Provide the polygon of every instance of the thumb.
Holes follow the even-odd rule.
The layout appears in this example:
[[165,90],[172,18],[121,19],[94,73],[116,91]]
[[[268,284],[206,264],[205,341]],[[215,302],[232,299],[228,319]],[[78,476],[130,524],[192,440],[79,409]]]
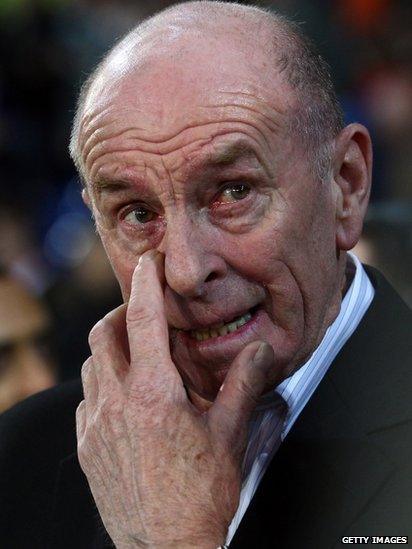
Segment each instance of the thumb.
[[273,370],[275,366],[274,351],[268,343],[256,341],[246,346],[236,358],[232,364],[224,382],[213,404],[208,413],[210,427],[215,434],[225,439],[228,444],[237,446],[245,438],[248,421],[260,398],[267,387],[270,378],[273,384]]

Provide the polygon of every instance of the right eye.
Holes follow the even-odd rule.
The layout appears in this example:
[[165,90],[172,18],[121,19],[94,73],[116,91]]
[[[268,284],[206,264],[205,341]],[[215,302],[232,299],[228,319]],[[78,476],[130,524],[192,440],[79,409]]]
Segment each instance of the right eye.
[[156,213],[143,206],[137,206],[132,210],[128,212],[124,219],[130,224],[143,224],[147,223],[155,218]]

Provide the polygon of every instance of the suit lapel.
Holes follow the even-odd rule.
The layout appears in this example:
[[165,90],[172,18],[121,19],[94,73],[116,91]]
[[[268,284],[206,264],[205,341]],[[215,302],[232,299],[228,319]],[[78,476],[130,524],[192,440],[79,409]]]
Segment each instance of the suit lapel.
[[[317,549],[337,545],[345,531],[365,508],[393,470],[393,466],[376,446],[363,435],[347,407],[341,402],[332,385],[327,382],[322,385],[322,395],[316,395],[308,409],[302,414],[270,464],[233,540],[231,547],[237,548],[278,546],[284,548],[289,547]],[[322,407],[327,404],[321,401],[328,392],[337,399],[328,402],[329,414],[324,417]]]
[[[394,465],[386,456],[376,434],[404,421],[411,414],[404,408],[408,398],[404,394],[410,385],[401,382],[410,378],[410,369],[405,362],[406,352],[402,345],[394,345],[394,337],[402,343],[410,339],[403,331],[410,323],[410,313],[392,290],[377,272],[369,269],[368,274],[375,283],[376,293],[371,306],[358,328],[339,354],[273,459],[231,543],[233,548],[260,547],[322,548],[340,546],[340,539],[364,512],[394,470]],[[398,407],[396,399],[387,399],[388,390],[401,395]],[[391,372],[391,364],[396,365],[395,372]]]
[[[410,380],[410,369],[406,360],[405,342],[409,342],[410,314],[394,293],[374,271],[368,271],[369,276],[378,278],[375,299],[355,333],[342,350],[310,400],[272,461],[231,543],[231,548],[266,548],[271,547],[317,549],[340,545],[340,538],[365,510],[393,470],[393,465],[381,450],[382,445],[376,443],[379,432],[412,416],[411,409],[405,411],[406,394],[411,383],[403,383],[405,379]],[[80,468],[76,453],[61,461],[56,485],[53,524],[50,547],[85,549],[103,549],[112,547],[98,514],[85,477]],[[400,395],[398,408],[396,399],[386,399],[388,390]],[[385,326],[395,326],[395,332],[388,331]],[[392,364],[396,364],[395,374],[390,369]],[[398,344],[392,344],[396,335]]]

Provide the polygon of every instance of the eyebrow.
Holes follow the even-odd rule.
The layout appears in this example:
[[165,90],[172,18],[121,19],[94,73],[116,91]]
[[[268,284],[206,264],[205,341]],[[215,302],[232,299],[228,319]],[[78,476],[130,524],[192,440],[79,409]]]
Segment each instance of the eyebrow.
[[242,141],[238,142],[235,142],[228,145],[224,146],[216,152],[211,153],[207,157],[207,162],[213,165],[218,166],[226,166],[231,165],[242,159],[242,158],[253,157],[259,160],[259,159],[254,149],[248,144]]
[[[248,144],[243,141],[236,141],[233,143],[220,147],[219,150],[208,153],[196,163],[199,167],[206,164],[213,167],[226,167],[231,166],[242,159],[250,157],[254,157],[260,162],[259,158],[254,149]],[[99,177],[96,181],[89,183],[93,190],[100,194],[105,193],[111,194],[130,189],[134,182],[121,179],[117,180],[104,177]]]
[[102,177],[90,183],[91,188],[95,191],[100,194],[106,192],[110,194],[124,190],[129,190],[133,182],[128,182],[124,180],[114,180],[107,178]]

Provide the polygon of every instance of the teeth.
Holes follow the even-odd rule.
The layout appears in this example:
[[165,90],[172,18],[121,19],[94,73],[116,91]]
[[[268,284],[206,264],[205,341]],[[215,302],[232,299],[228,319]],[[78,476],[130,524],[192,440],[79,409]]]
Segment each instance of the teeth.
[[221,323],[217,325],[210,329],[194,330],[190,331],[190,336],[198,341],[203,341],[208,339],[226,335],[235,331],[240,327],[247,323],[252,317],[252,313],[248,312],[247,313],[231,322],[227,324]]
[[230,333],[234,332],[238,327],[238,325],[236,321],[229,324],[228,324],[227,328]]
[[225,325],[218,330],[220,336],[222,336],[227,335],[228,331],[227,325]]
[[237,323],[237,327],[239,327],[243,325],[247,322],[247,318],[246,320],[245,317],[242,317]]

